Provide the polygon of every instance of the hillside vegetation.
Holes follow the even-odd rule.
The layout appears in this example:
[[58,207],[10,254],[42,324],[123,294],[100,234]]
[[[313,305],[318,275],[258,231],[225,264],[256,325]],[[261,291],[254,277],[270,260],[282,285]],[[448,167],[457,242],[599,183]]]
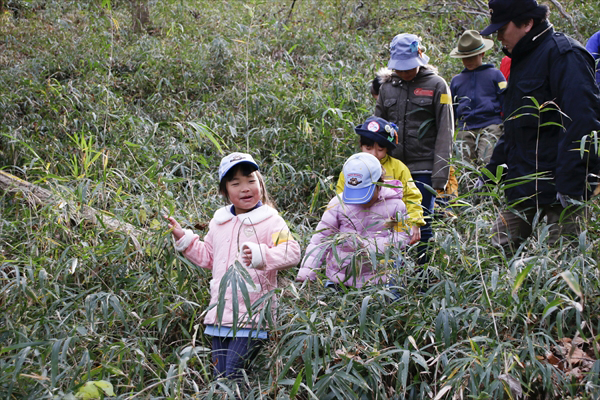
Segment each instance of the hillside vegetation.
[[[294,283],[296,268],[280,274],[278,320],[271,323],[271,340],[249,369],[246,387],[211,379],[210,342],[202,333],[203,311],[208,307],[210,271],[196,267],[176,253],[162,215],[166,212],[203,236],[214,211],[225,203],[218,195],[217,168],[222,155],[232,151],[250,152],[259,161],[271,196],[304,249],[333,191],[344,160],[359,149],[353,129],[375,109],[369,86],[376,70],[388,64],[388,44],[396,33],[409,32],[421,35],[431,61],[448,82],[463,66],[448,55],[464,29],[481,29],[488,23],[487,1],[289,0],[172,0],[150,1],[150,24],[142,35],[132,32],[128,0],[4,0],[6,11],[0,18],[0,170],[51,191],[55,201],[33,205],[30,194],[0,191],[0,398],[80,398],[94,381],[113,385],[98,392],[123,399],[143,398],[354,399],[515,399],[521,394],[533,399],[598,398],[600,394],[600,287],[597,261],[600,236],[597,202],[589,201],[587,224],[576,246],[548,246],[545,221],[536,221],[536,234],[510,257],[491,246],[489,229],[498,209],[504,207],[503,185],[490,185],[488,194],[475,196],[466,190],[477,177],[477,166],[454,162],[462,194],[453,207],[457,219],[438,218],[433,260],[423,271],[412,263],[413,248],[401,270],[400,299],[391,303],[389,290],[380,287],[336,293],[323,287],[322,282]],[[597,1],[562,0],[563,13],[550,3],[555,27],[583,41],[599,28],[600,8]],[[86,206],[139,229],[137,237],[83,216]],[[485,57],[498,65],[502,54],[498,47]]]

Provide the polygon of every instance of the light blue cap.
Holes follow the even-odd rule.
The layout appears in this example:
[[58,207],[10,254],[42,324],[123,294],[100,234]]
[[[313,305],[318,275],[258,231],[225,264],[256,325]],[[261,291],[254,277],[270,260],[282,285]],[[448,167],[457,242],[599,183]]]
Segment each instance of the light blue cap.
[[[395,36],[390,45],[390,59],[387,67],[393,70],[404,71],[411,70],[419,66],[423,66],[427,65],[429,61],[429,57],[424,54],[425,48],[421,45],[421,41],[419,37],[413,34],[403,33]],[[418,52],[420,48],[422,52]]]
[[372,198],[376,187],[375,183],[379,180],[382,174],[382,167],[379,160],[374,156],[368,153],[363,152],[355,154],[348,158],[343,167],[344,180],[344,188],[342,197],[345,204],[367,204]]

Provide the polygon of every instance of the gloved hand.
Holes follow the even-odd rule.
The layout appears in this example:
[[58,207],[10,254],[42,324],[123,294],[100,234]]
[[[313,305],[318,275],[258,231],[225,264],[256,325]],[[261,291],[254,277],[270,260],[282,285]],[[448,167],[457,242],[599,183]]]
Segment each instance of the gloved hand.
[[474,189],[481,189],[485,184],[484,180],[480,177],[479,176],[475,184]]
[[556,199],[560,202],[562,207],[565,208],[567,208],[571,202],[571,200],[569,196],[561,193],[559,192],[557,192],[556,197]]

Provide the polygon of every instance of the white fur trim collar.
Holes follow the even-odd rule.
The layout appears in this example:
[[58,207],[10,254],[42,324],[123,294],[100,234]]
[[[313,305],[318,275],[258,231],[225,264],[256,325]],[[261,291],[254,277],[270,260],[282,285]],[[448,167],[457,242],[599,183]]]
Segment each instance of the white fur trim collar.
[[251,225],[259,223],[279,213],[273,208],[267,205],[262,206],[249,212],[236,216],[231,213],[231,205],[228,205],[217,210],[213,217],[214,221],[218,224],[222,224],[227,222],[236,217],[240,219],[243,224],[247,225]]
[[393,71],[390,69],[385,67],[380,69],[376,72],[376,77],[377,75],[380,84],[382,84],[390,81]]

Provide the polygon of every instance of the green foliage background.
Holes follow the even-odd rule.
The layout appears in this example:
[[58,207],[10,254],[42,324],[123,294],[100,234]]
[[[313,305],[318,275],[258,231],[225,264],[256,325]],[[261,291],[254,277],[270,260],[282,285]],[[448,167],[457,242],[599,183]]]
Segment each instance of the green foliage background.
[[[165,211],[201,234],[222,200],[217,194],[216,168],[224,152],[250,151],[261,164],[270,192],[301,244],[305,246],[330,196],[344,159],[358,149],[353,127],[370,115],[374,107],[368,88],[376,70],[387,64],[387,45],[396,33],[411,32],[422,36],[432,63],[448,82],[463,66],[447,56],[464,29],[482,29],[488,20],[484,1],[428,2],[309,0],[263,1],[151,0],[151,24],[146,35],[132,34],[129,4],[126,0],[100,1],[7,0],[8,11],[0,17],[0,164],[4,171],[54,191],[64,201],[35,209],[21,196],[4,192],[0,199],[0,398],[59,398],[76,392],[88,381],[110,380],[119,398],[234,398],[236,389],[246,398],[450,398],[455,394],[477,398],[510,398],[508,375],[532,398],[598,398],[600,363],[582,380],[574,379],[541,360],[559,338],[578,336],[598,347],[597,205],[591,202],[587,228],[576,248],[546,246],[547,226],[540,220],[533,237],[510,259],[491,246],[487,231],[503,198],[500,186],[477,203],[465,190],[476,175],[474,166],[455,163],[463,195],[455,222],[437,221],[436,261],[423,274],[409,260],[403,269],[401,299],[390,305],[389,292],[380,287],[332,295],[318,283],[294,284],[295,269],[281,274],[279,316],[270,341],[247,377],[250,388],[242,390],[229,382],[212,382],[208,340],[202,335],[202,312],[208,305],[209,271],[197,268],[176,254],[161,216]],[[598,29],[599,2],[562,1],[576,26],[552,7],[552,21],[558,29],[583,41]],[[125,234],[89,224],[76,216],[82,204],[93,207],[145,230],[140,251]],[[497,49],[486,57],[498,65],[501,54]]]

